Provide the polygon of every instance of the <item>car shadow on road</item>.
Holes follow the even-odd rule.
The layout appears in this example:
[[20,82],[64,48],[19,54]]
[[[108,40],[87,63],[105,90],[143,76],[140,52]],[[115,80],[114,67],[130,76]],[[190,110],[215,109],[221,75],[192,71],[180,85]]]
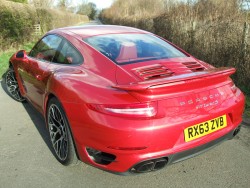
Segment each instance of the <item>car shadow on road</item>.
[[[33,123],[43,140],[54,156],[55,156],[52,145],[50,141],[50,138],[48,130],[47,131],[45,120],[41,113],[38,112],[29,102],[25,101],[19,103],[23,105],[23,106]],[[5,73],[2,77],[1,85],[3,90],[5,91],[6,95],[7,95],[14,100],[9,94],[6,87],[5,80]]]

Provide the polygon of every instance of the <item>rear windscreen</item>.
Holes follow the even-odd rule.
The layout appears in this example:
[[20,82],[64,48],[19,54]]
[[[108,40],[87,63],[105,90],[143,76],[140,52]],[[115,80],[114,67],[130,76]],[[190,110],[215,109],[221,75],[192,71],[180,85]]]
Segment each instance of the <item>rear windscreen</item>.
[[147,34],[112,34],[108,35],[104,35],[96,36],[84,39],[84,41],[109,58],[113,61],[118,64],[123,64],[134,63],[143,61],[147,61],[159,59],[175,58],[180,57],[187,57],[186,55],[177,49],[173,46],[161,39],[153,35]]

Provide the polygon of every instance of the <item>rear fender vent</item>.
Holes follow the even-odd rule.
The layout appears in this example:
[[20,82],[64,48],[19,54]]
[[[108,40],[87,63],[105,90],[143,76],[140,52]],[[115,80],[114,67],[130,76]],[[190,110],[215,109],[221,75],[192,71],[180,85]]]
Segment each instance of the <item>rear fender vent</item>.
[[205,67],[200,64],[196,62],[186,62],[181,64],[185,65],[189,70],[191,70],[192,72],[196,72],[205,70]]
[[155,65],[153,66],[142,67],[135,69],[134,70],[135,74],[140,77],[144,79],[144,80],[157,79],[164,77],[168,77],[173,75],[175,73],[173,72],[164,66],[160,65]]

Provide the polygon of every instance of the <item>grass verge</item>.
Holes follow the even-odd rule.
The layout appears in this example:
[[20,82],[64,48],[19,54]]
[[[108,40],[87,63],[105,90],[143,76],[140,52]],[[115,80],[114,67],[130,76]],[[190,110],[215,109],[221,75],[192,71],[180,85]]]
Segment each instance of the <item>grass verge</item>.
[[[16,49],[12,48],[14,49],[9,49],[9,50],[4,52],[0,52],[0,81],[3,75],[6,71],[8,68],[8,63],[10,58],[14,53],[18,51],[18,49]],[[35,42],[29,42],[31,43],[27,43],[19,47],[20,50],[23,49],[27,51],[30,51],[33,46],[34,46]]]
[[244,93],[246,97],[245,112],[246,117],[250,118],[250,88],[247,88],[243,86],[244,87],[240,87],[241,89]]
[[246,95],[246,106],[245,113],[248,118],[250,118],[250,95]]

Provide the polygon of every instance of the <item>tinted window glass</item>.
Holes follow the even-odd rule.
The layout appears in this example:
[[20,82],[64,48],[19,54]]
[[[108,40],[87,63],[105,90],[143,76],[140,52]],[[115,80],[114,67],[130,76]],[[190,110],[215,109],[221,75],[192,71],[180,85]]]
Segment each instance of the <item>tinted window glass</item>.
[[83,61],[83,59],[81,55],[68,41],[64,40],[62,47],[58,53],[57,54],[53,61],[53,62],[57,63],[66,64],[81,64]]
[[133,63],[143,61],[148,61],[157,59],[161,59],[181,57],[186,57],[186,55],[168,43],[157,37],[152,35],[146,34],[113,34],[107,35],[96,36],[84,39],[87,43],[108,57],[115,62],[119,64]]
[[47,35],[49,36],[45,36],[42,40],[40,40],[37,44],[32,50],[29,54],[29,56],[40,59],[48,61],[52,61],[54,57],[55,56],[61,42],[62,42],[62,38],[59,37],[55,35]]

